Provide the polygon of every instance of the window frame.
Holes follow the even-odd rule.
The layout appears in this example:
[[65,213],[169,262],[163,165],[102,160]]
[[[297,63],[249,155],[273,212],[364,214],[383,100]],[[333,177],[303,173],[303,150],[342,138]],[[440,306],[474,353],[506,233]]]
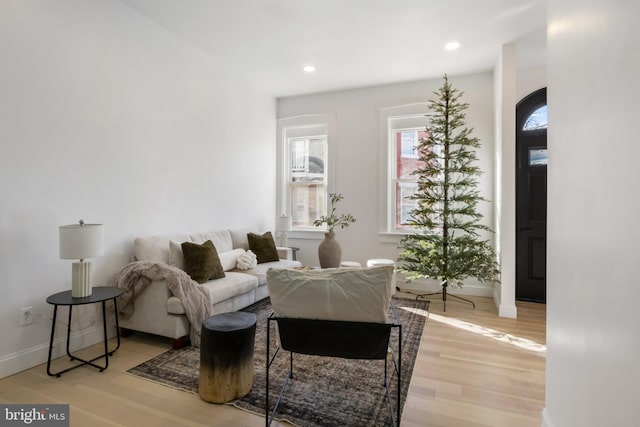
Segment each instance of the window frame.
[[[294,187],[308,186],[312,181],[302,181],[298,182],[294,181],[295,172],[292,166],[292,160],[291,156],[292,150],[291,144],[295,141],[305,141],[306,145],[309,145],[312,140],[321,140],[324,146],[324,166],[321,180],[316,182],[324,187],[322,199],[324,203],[318,215],[326,215],[328,192],[328,181],[327,177],[328,173],[328,137],[326,133],[320,134],[297,136],[291,136],[286,139],[284,149],[285,153],[284,168],[283,173],[286,184],[286,196],[288,200],[287,205],[288,210],[287,215],[293,219],[292,204],[292,198]],[[294,222],[292,225],[292,231],[307,231],[316,229],[314,225],[304,226],[296,226]],[[304,127],[313,134],[313,130],[321,128],[321,126],[316,127]],[[306,162],[308,167],[308,146],[307,148],[307,158]]]
[[[425,130],[427,120],[424,116],[411,115],[406,116],[396,117],[390,121],[388,140],[390,161],[387,175],[389,183],[388,214],[388,220],[387,231],[393,233],[398,233],[403,234],[414,233],[419,230],[411,226],[397,227],[401,220],[397,218],[398,214],[402,218],[402,197],[398,197],[398,188],[414,186],[417,188],[418,183],[418,179],[407,179],[398,178],[398,139],[397,134],[403,132],[416,132],[416,138],[419,138],[418,133]],[[392,121],[399,123],[413,124],[414,120],[420,118],[426,123],[422,126],[398,127],[392,126]],[[418,159],[419,157],[417,150],[415,156],[404,156],[402,152],[400,156],[413,159]],[[416,149],[419,146],[415,145]],[[402,151],[402,146],[399,150]]]
[[[277,183],[276,206],[275,216],[291,216],[291,190],[289,178],[290,162],[289,140],[293,138],[309,138],[321,135],[325,136],[325,153],[326,157],[324,166],[325,182],[325,210],[327,209],[328,193],[333,192],[334,173],[333,168],[335,153],[335,114],[312,114],[308,115],[281,118],[277,120],[276,150],[277,154],[277,172],[276,177]],[[291,238],[319,240],[323,238],[325,230],[319,227],[293,227],[292,231],[287,234]]]
[[416,231],[408,228],[395,229],[395,194],[395,181],[392,181],[396,172],[394,146],[390,141],[394,130],[413,128],[423,130],[425,129],[431,115],[427,102],[416,103],[385,107],[378,110],[379,117],[378,121],[379,125],[379,156],[378,193],[378,219],[377,223],[378,229],[378,238],[381,243],[397,244],[404,235],[411,234]]

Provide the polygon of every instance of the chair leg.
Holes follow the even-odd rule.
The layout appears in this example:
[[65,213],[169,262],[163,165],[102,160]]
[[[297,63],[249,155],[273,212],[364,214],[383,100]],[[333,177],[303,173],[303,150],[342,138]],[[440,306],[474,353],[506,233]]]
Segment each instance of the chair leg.
[[283,384],[272,411],[270,413],[269,406],[270,374],[270,366],[281,348],[277,345],[273,357],[271,357],[270,350],[270,322],[274,319],[268,318],[267,321],[267,334],[266,357],[266,364],[265,381],[266,385],[265,396],[265,423],[266,427],[269,427],[274,419],[288,383],[289,379],[293,377],[292,370],[293,372],[293,353],[290,351],[290,367],[289,372],[286,377]]
[[388,356],[384,360],[384,368],[385,372],[384,385],[386,389],[386,395],[390,412],[391,420],[391,425],[396,427],[400,425],[401,413],[401,393],[402,379],[401,381],[402,373],[402,330],[401,325],[398,324],[398,347],[397,358],[390,343],[389,349],[391,350],[391,357],[397,378],[397,391],[396,396],[395,414],[391,395],[390,384],[391,379],[388,374]]
[[290,361],[289,378],[291,378],[292,380],[293,376],[293,354],[294,353],[290,352]]
[[266,422],[265,426],[268,427],[269,425],[269,368],[270,364],[269,363],[270,341],[270,322],[267,318],[267,330],[266,355],[265,359],[266,363],[265,370],[265,381],[266,385],[265,390],[265,422]]
[[397,407],[396,411],[397,415],[397,425],[400,426],[401,412],[401,388],[402,366],[402,326],[400,323],[398,326],[399,330],[398,337],[398,355],[397,378]]

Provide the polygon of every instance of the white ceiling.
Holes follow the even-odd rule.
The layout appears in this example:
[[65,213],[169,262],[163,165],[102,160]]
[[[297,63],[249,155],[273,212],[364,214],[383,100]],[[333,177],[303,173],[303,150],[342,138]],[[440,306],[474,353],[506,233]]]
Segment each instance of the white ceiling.
[[[235,74],[240,74],[275,96],[286,96],[422,79],[493,70],[503,43],[516,43],[519,63],[524,66],[544,64],[546,55],[545,44],[546,13],[544,0],[121,0],[211,58]],[[454,52],[445,51],[443,45],[450,40],[460,40],[461,48]],[[301,70],[305,64],[314,64],[317,70],[310,75]]]

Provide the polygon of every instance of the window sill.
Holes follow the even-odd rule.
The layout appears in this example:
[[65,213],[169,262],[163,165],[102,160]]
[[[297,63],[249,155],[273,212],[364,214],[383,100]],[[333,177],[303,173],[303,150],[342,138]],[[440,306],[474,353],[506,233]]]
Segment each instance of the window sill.
[[319,229],[317,230],[301,230],[291,231],[287,233],[288,238],[292,239],[309,240],[323,240],[326,230]]
[[381,243],[389,243],[398,244],[404,236],[408,235],[413,233],[403,232],[379,232],[378,235],[378,241]]

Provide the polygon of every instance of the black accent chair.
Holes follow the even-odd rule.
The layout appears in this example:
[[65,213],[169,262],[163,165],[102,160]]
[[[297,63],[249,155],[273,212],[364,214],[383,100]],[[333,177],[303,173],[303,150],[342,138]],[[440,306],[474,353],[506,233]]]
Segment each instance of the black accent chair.
[[[397,318],[395,323],[358,322],[352,321],[307,319],[301,318],[278,317],[272,313],[267,320],[266,373],[265,408],[266,426],[269,427],[277,412],[289,380],[293,378],[294,354],[300,354],[357,359],[384,360],[384,385],[390,412],[392,426],[399,426],[401,417],[402,327]],[[274,407],[271,409],[269,393],[270,383],[270,367],[281,348],[289,353],[289,369]],[[395,412],[392,400],[388,370],[389,356],[397,376],[397,395],[395,399]],[[281,345],[276,344],[275,351],[271,355],[271,334],[273,323],[277,323],[277,333]],[[391,333],[395,329],[397,333]]]

